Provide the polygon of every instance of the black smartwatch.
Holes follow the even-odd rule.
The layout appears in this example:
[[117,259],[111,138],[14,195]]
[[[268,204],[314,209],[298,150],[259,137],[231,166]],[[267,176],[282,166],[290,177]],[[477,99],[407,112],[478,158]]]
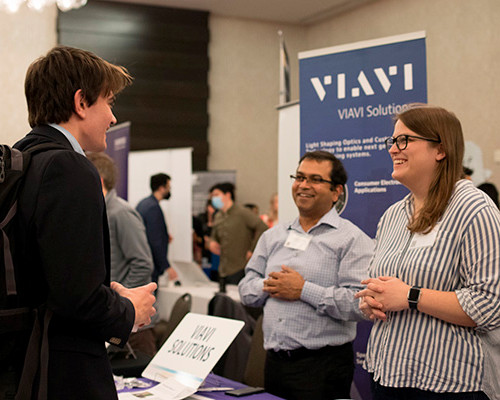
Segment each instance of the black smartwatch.
[[417,286],[413,286],[409,291],[407,296],[409,307],[410,309],[417,310],[417,308],[418,302],[421,296],[421,288]]

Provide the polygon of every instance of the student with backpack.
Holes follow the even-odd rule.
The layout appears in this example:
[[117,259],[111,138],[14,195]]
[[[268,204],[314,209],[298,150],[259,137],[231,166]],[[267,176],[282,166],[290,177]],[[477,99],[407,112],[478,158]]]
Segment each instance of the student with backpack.
[[59,45],[31,64],[26,75],[25,88],[31,131],[13,147],[25,153],[44,142],[54,147],[33,152],[17,200],[17,212],[13,218],[15,246],[13,261],[17,291],[17,306],[27,307],[38,315],[31,336],[41,336],[39,343],[31,341],[29,351],[26,335],[19,335],[14,360],[25,359],[22,379],[22,361],[6,367],[7,374],[0,375],[0,382],[6,376],[21,380],[16,398],[79,399],[116,399],[117,395],[105,347],[105,341],[123,347],[133,329],[149,323],[153,313],[155,283],[132,289],[110,281],[109,236],[105,204],[102,194],[100,178],[95,168],[85,156],[84,151],[103,151],[106,146],[106,130],[117,121],[112,111],[115,96],[133,81],[126,69],[109,63],[90,52]]

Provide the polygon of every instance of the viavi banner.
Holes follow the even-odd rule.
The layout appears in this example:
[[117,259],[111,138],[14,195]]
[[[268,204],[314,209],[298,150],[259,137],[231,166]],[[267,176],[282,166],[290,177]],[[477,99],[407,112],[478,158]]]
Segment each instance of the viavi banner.
[[344,201],[336,206],[343,216],[357,225],[373,238],[378,220],[389,205],[403,197],[408,191],[391,177],[392,162],[385,148],[384,140],[392,135],[393,125],[392,116],[403,108],[409,102],[427,102],[425,35],[424,31],[408,34],[299,53],[300,73],[300,144],[301,155],[308,151],[319,150],[329,151],[342,161],[348,173],[348,179]]
[[[378,221],[387,207],[408,193],[407,189],[392,178],[392,162],[383,141],[393,133],[393,115],[403,109],[407,103],[427,101],[425,31],[299,53],[300,77],[300,153],[317,150],[324,150],[332,153],[343,162],[348,174],[348,180],[343,198],[336,205],[337,211],[357,225],[371,237],[375,236]],[[366,343],[371,327],[371,322],[358,323],[358,332],[354,345],[356,368],[353,388],[351,395],[353,399],[370,400],[370,377],[361,367],[366,353]]]

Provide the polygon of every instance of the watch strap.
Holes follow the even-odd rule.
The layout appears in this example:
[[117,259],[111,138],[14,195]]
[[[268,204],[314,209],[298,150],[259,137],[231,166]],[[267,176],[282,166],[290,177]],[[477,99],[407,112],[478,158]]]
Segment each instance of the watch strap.
[[413,286],[409,291],[407,296],[409,307],[409,308],[413,310],[417,310],[418,303],[420,299],[421,295],[421,288],[418,286]]

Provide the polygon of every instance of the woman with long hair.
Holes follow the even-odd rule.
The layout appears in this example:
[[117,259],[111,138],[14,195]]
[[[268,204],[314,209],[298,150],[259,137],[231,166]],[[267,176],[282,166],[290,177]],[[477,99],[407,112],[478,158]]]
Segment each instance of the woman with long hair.
[[500,327],[500,213],[489,197],[475,187],[471,181],[463,179],[464,142],[461,125],[455,115],[442,108],[421,104],[411,104],[396,116],[393,135],[385,141],[393,163],[392,177],[410,189],[410,194],[390,207],[383,215],[378,225],[375,253],[369,268],[369,279],[365,280],[366,288],[358,293],[361,311],[375,322],[368,343],[365,367],[373,377],[373,399],[489,399],[483,391],[485,356],[499,357],[499,347],[495,349],[496,354],[485,355],[480,334]]

